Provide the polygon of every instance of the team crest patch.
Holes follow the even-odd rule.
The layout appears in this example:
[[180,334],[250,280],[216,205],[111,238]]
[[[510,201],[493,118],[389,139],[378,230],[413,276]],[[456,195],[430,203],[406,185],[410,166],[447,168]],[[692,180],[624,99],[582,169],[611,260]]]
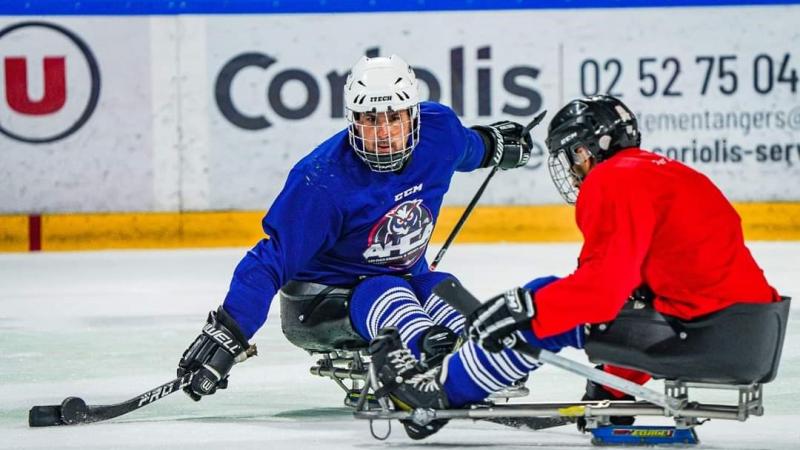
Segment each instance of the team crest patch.
[[399,269],[408,268],[418,261],[423,254],[428,244],[434,228],[432,216],[428,208],[423,205],[421,198],[404,202],[396,206],[382,217],[373,227],[368,238],[368,246],[363,256],[368,263],[387,266]]

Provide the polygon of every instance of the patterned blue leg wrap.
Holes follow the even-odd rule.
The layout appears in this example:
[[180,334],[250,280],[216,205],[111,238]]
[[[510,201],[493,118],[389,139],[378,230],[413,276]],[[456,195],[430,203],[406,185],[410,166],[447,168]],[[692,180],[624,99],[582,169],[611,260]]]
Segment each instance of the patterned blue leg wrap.
[[369,278],[363,281],[354,289],[350,306],[350,318],[355,329],[363,338],[369,341],[376,336],[379,329],[390,326],[398,328],[404,344],[419,358],[420,354],[418,343],[418,337],[434,324],[420,304],[410,284],[403,278],[385,275]]
[[[540,364],[528,356],[506,349],[499,353],[491,353],[482,349],[471,340],[445,362],[447,371],[444,385],[444,389],[452,407],[458,407],[480,401],[493,392],[499,391],[519,380],[527,373],[536,369]],[[524,340],[533,346],[556,352],[567,346],[583,349],[584,341],[583,325],[561,334],[542,339],[537,338],[530,330],[522,333]],[[553,277],[546,277],[534,280],[524,286],[534,292],[559,278]]]
[[464,330],[465,319],[462,315],[444,301],[443,299],[432,292],[434,286],[447,278],[455,278],[451,274],[443,272],[429,272],[424,274],[414,277],[409,281],[415,293],[420,300],[425,311],[432,320],[434,324],[444,326],[459,334]]

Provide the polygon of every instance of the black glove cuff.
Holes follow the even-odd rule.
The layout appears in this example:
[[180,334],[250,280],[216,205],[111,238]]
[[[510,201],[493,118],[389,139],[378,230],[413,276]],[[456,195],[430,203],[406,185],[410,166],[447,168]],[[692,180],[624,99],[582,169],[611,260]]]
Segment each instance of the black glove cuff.
[[495,156],[498,150],[498,140],[500,143],[501,147],[500,151],[502,155],[502,146],[503,138],[499,131],[495,128],[490,126],[474,126],[470,128],[477,132],[483,142],[485,150],[484,157],[480,165],[481,168],[483,168],[495,165],[494,161],[496,157]]
[[534,294],[524,288],[518,287],[503,294],[508,309],[511,316],[519,325],[519,329],[530,330],[530,322],[535,316],[536,312],[534,298]]
[[238,356],[247,350],[250,346],[234,319],[220,306],[216,312],[210,312],[206,325],[203,328],[203,334],[217,344],[228,353],[234,356]]
[[221,304],[217,311],[217,319],[232,333],[234,338],[236,339],[245,346],[245,348],[249,347],[248,340],[242,331],[238,324],[233,317],[228,314],[225,310]]

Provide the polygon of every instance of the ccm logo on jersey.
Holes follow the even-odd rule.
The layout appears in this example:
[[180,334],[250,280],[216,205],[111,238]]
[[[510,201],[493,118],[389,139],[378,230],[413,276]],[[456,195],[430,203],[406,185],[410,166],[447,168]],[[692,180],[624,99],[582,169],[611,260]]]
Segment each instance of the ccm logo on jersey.
[[423,187],[423,183],[414,186],[402,192],[395,195],[394,198],[395,201],[398,201],[408,196],[421,191]]
[[214,328],[212,324],[206,324],[203,328],[203,332],[217,342],[222,346],[229,352],[235,356],[240,350],[240,346],[236,344],[234,340],[223,331]]

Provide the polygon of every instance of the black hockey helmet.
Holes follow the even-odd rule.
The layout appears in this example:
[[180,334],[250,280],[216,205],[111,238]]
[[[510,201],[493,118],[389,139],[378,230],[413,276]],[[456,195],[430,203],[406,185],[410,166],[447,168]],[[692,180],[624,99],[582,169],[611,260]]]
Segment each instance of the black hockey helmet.
[[639,146],[641,140],[636,119],[631,110],[615,97],[599,95],[574,100],[561,109],[550,122],[546,142],[549,152],[548,166],[553,180],[562,196],[569,203],[574,203],[577,197],[577,190],[583,178],[571,169],[577,162],[576,153],[579,148],[585,148],[597,163],[604,161],[620,150],[626,148]]

